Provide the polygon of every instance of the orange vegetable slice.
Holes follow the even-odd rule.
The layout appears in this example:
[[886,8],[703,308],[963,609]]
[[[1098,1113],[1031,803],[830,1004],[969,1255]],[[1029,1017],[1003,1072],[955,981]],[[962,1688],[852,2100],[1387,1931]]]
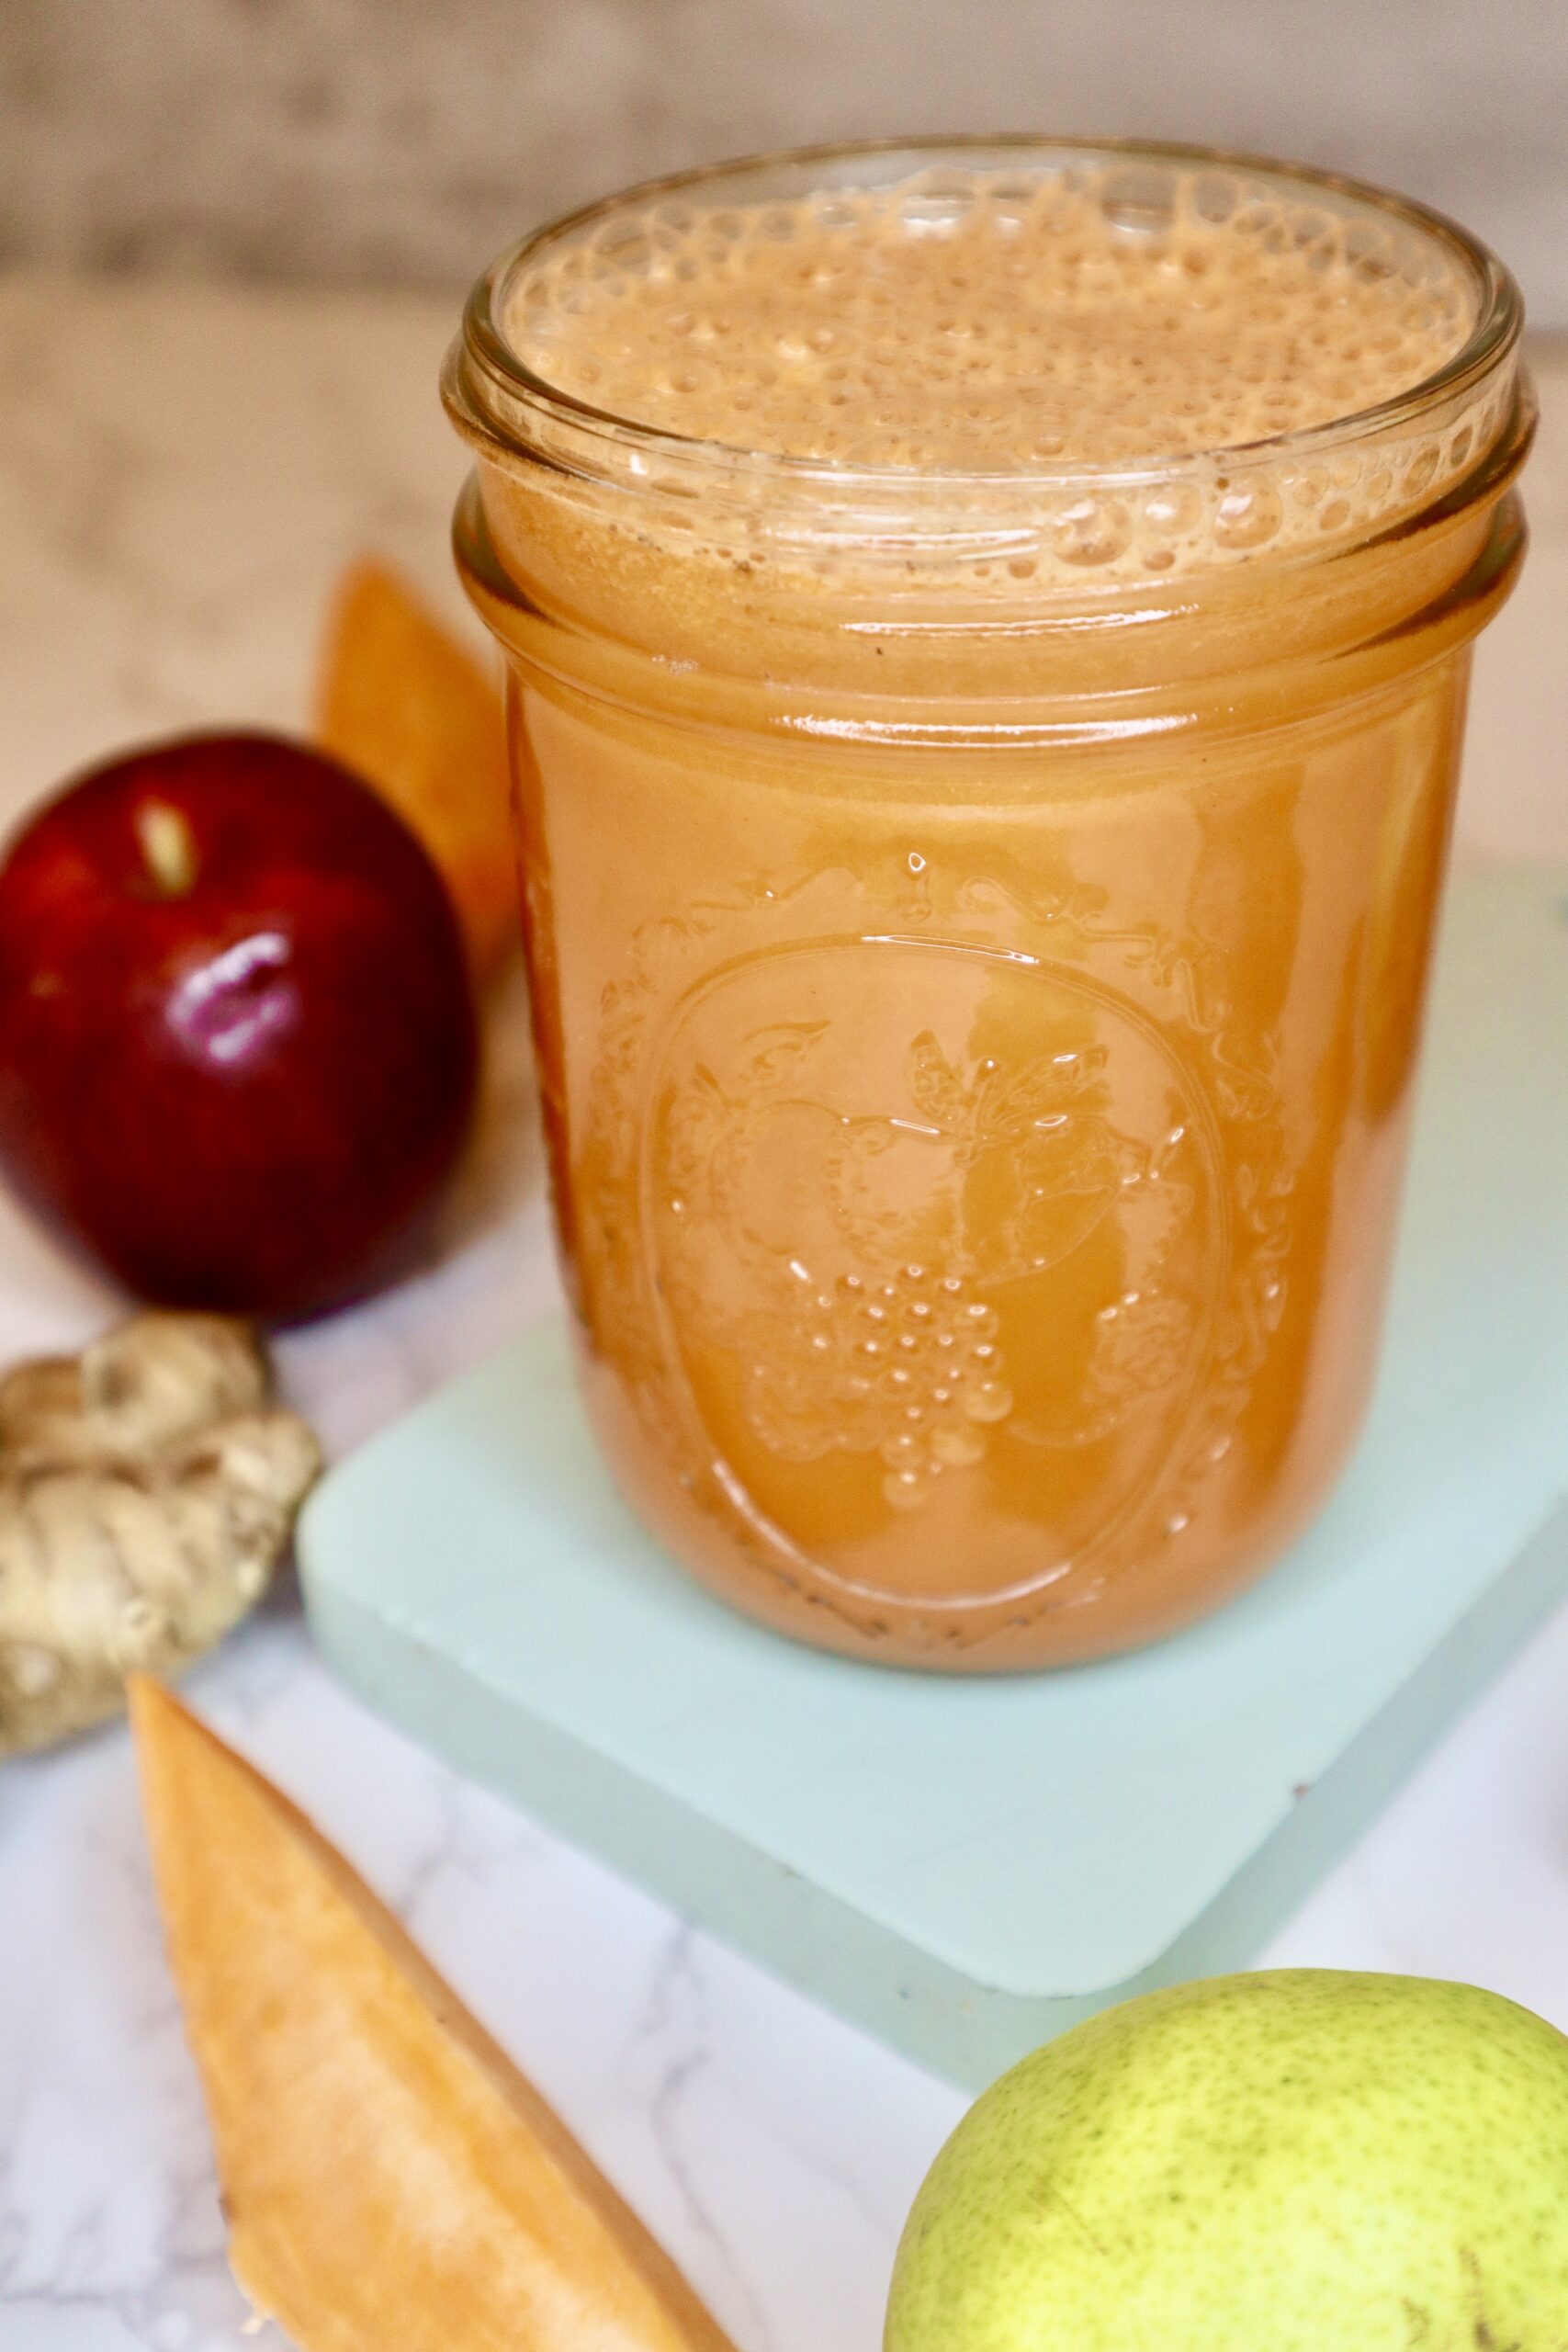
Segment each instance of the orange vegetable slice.
[[231,2263],[243,2290],[307,2352],[734,2352],[674,2267],[554,2114],[467,2012],[342,1858],[291,1804],[154,1682],[136,1677],[130,1695],[147,1819],[170,1956],[206,2095],[230,2224]]
[[517,935],[516,879],[510,828],[507,751],[502,700],[483,670],[428,612],[399,577],[381,562],[367,558],[348,568],[335,590],[324,637],[315,709],[315,736],[321,747],[376,786],[422,839],[448,883],[478,978],[492,978]]

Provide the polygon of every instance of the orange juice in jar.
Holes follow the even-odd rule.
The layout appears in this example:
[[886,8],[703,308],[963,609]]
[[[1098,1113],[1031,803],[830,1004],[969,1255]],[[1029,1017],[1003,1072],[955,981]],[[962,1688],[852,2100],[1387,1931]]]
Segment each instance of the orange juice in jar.
[[784,1632],[874,1661],[971,1671],[1043,1666],[1145,1642],[1210,1609],[1261,1571],[1319,1508],[1358,1430],[1376,1350],[1473,638],[1508,591],[1523,546],[1515,481],[1530,433],[1513,282],[1462,232],[1375,190],[1235,157],[1024,141],[819,152],[719,168],[622,196],[528,240],[479,286],[447,370],[448,408],[478,456],[457,535],[467,583],[508,655],[526,934],[557,1214],[588,1404],[611,1467],[649,1527],[716,1592]]

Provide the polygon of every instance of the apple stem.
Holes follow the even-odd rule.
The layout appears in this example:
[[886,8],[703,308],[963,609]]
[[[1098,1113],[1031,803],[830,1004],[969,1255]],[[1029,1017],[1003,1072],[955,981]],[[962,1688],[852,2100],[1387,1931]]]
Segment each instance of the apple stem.
[[197,861],[195,840],[186,813],[164,801],[146,800],[135,811],[134,827],[145,867],[161,897],[180,898],[189,894],[197,879]]

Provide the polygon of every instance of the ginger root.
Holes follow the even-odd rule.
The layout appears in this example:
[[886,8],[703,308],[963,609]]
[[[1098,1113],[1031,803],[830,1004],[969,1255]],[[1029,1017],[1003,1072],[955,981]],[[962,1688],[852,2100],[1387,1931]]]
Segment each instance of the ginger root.
[[124,1707],[124,1678],[134,1669],[175,1676],[213,1646],[259,1600],[290,1535],[296,1511],[321,1467],[315,1437],[296,1415],[269,1406],[269,1369],[258,1340],[245,1324],[218,1316],[148,1312],[106,1335],[79,1356],[25,1363],[0,1378],[0,1757],[44,1747],[111,1717]]

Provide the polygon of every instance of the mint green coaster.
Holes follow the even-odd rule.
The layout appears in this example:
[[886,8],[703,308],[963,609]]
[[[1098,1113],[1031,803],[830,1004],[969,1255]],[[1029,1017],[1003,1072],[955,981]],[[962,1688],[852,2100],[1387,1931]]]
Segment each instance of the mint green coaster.
[[373,1706],[791,1981],[941,2072],[976,2086],[1045,2037],[1135,1989],[1245,1964],[1568,1584],[1568,876],[1512,868],[1467,876],[1453,888],[1443,944],[1389,1340],[1375,1409],[1359,1453],[1324,1520],[1255,1592],[1175,1642],[1111,1663],[1024,1679],[957,1681],[872,1669],[792,1646],[710,1601],[640,1533],[601,1470],[573,1396],[564,1329],[552,1319],[379,1437],[326,1479],[305,1512],[299,1546],[310,1618],[326,1656]]

